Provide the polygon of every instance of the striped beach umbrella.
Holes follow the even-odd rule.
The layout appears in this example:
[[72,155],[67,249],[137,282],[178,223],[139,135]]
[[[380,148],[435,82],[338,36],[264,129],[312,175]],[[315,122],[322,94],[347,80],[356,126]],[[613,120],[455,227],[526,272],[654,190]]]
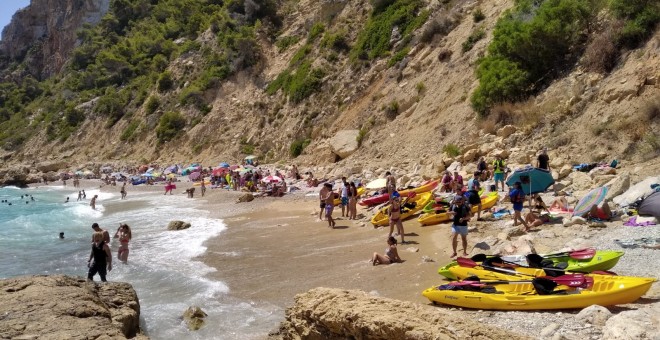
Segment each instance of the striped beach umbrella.
[[581,216],[590,211],[593,206],[598,204],[604,200],[607,194],[608,189],[605,187],[599,187],[588,192],[583,198],[579,200],[575,207],[573,212],[573,216]]

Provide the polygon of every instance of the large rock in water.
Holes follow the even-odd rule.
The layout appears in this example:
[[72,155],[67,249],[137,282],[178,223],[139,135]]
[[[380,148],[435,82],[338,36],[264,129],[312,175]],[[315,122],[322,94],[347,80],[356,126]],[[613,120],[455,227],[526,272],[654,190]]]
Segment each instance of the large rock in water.
[[295,297],[295,305],[287,309],[285,321],[281,323],[280,328],[270,334],[270,339],[395,339],[399,340],[446,339],[528,339],[523,336],[479,323],[468,318],[461,318],[446,310],[418,304],[373,296],[362,291],[325,288],[316,288]]
[[59,275],[53,276],[34,276],[13,278],[0,281],[0,330],[0,339],[123,339],[132,338],[149,339],[140,333],[139,322],[140,307],[137,295],[130,284],[115,282],[96,284],[88,282],[84,278]]
[[349,156],[353,153],[358,149],[358,145],[357,138],[359,134],[359,130],[342,130],[337,132],[335,136],[330,140],[331,149],[333,153],[343,159]]
[[183,318],[185,322],[190,330],[199,330],[205,323],[204,318],[208,315],[200,307],[196,306],[191,306],[183,313]]
[[191,224],[186,222],[180,221],[170,221],[168,225],[168,230],[180,230],[187,229],[191,227]]

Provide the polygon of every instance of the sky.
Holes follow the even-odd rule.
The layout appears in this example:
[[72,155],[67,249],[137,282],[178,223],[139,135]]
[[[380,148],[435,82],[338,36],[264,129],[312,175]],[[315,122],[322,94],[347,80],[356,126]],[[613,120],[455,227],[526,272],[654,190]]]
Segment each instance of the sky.
[[18,9],[23,8],[28,6],[31,0],[0,0],[0,33],[5,26],[9,24],[13,15]]

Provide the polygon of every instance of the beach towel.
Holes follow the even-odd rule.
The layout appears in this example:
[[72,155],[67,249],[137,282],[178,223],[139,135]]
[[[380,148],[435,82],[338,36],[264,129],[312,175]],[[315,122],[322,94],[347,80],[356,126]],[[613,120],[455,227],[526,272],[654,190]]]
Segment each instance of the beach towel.
[[628,226],[647,226],[656,225],[656,223],[655,218],[645,218],[637,216],[633,216],[623,225]]
[[511,215],[513,211],[505,209],[501,209],[497,211],[495,211],[492,215],[493,217],[497,219],[500,219],[507,215]]

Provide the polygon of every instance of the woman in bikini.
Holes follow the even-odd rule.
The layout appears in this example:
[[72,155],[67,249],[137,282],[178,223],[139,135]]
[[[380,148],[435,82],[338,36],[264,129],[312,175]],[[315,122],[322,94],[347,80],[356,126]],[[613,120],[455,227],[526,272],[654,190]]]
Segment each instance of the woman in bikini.
[[374,266],[378,264],[389,264],[398,262],[402,261],[398,254],[397,249],[397,240],[393,237],[390,236],[387,241],[389,247],[385,249],[385,254],[381,255],[376,252],[375,251],[373,255],[371,261]]
[[120,244],[118,251],[118,259],[122,262],[126,264],[129,252],[128,244],[132,237],[132,233],[130,227],[126,224],[120,224],[120,226],[116,232],[113,238],[119,238]]
[[390,232],[388,237],[391,237],[394,230],[394,226],[397,225],[397,232],[401,237],[401,243],[403,244],[405,243],[404,236],[404,230],[401,219],[401,206],[402,206],[398,192],[394,192],[391,199],[392,201],[389,210],[389,218]]

